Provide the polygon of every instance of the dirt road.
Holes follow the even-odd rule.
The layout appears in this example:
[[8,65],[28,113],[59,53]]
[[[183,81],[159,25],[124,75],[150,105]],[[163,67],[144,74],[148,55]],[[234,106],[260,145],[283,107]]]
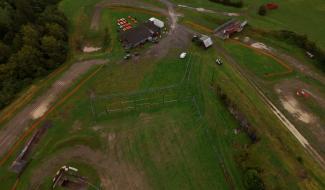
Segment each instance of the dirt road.
[[256,83],[252,80],[250,78],[245,72],[243,72],[238,63],[233,59],[231,55],[228,54],[226,50],[222,47],[218,45],[215,45],[216,48],[218,52],[222,54],[226,59],[228,63],[232,64],[236,69],[243,77],[247,79],[247,80],[256,91],[258,92],[262,99],[270,109],[277,117],[282,123],[294,136],[298,141],[314,158],[321,166],[324,170],[325,168],[325,161],[318,153],[310,144],[307,140],[285,116],[270,100],[262,91]]
[[17,140],[22,133],[28,128],[30,123],[35,120],[43,116],[43,115],[63,93],[69,89],[80,76],[88,71],[93,65],[98,65],[106,63],[104,60],[92,60],[90,61],[78,62],[72,65],[52,86],[45,92],[22,110],[15,115],[12,119],[1,128],[0,133],[0,157],[2,157],[8,150]]

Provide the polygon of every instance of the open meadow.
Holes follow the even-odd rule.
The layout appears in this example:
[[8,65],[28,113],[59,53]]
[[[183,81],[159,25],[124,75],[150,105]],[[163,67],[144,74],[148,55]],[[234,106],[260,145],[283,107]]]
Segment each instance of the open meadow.
[[[51,189],[53,177],[63,165],[77,167],[84,189],[176,189],[231,189],[301,189],[320,190],[325,188],[325,172],[306,147],[301,145],[265,101],[261,93],[265,94],[292,121],[323,157],[322,138],[313,140],[316,131],[303,129],[309,123],[302,123],[285,109],[282,99],[295,93],[296,88],[306,83],[320,100],[325,92],[323,83],[311,75],[306,75],[287,61],[267,52],[253,48],[238,40],[254,32],[246,31],[236,39],[222,41],[213,36],[214,45],[207,50],[191,42],[192,34],[203,33],[212,36],[212,30],[230,18],[228,16],[208,13],[200,13],[192,9],[180,8],[176,4],[183,4],[194,7],[201,7],[217,11],[237,12],[242,14],[239,18],[248,18],[252,27],[265,30],[274,29],[287,29],[307,34],[325,48],[324,28],[317,30],[305,29],[323,22],[324,6],[321,0],[315,0],[314,4],[309,6],[314,12],[308,19],[294,10],[308,11],[300,1],[277,1],[282,7],[264,18],[257,15],[255,10],[262,1],[258,0],[249,1],[240,9],[226,7],[209,1],[181,0],[171,0],[176,11],[180,12],[175,28],[170,27],[172,18],[171,9],[165,1],[157,2],[153,0],[136,0],[133,4],[126,0],[116,1],[84,0],[61,0],[59,7],[69,19],[70,51],[69,60],[83,61],[101,59],[103,63],[94,65],[78,77],[65,94],[63,92],[43,116],[30,122],[34,130],[49,125],[31,151],[29,160],[23,173],[19,174],[13,173],[9,168],[33,133],[28,133],[12,150],[10,155],[1,157],[0,174],[1,190]],[[140,23],[152,17],[158,18],[169,24],[158,43],[149,42],[131,50],[125,50],[120,41],[117,19],[133,17]],[[324,110],[318,103],[318,98],[308,100],[301,97],[296,100],[318,117],[317,123],[323,124],[324,120],[320,118]],[[263,41],[263,36],[259,36],[257,40],[270,44],[286,53],[292,50],[290,45],[275,40]],[[304,58],[304,52],[296,50],[294,55],[308,66],[312,61]],[[248,130],[242,127],[243,118],[236,118],[235,110],[240,110],[240,114],[251,127]],[[101,47],[99,51],[87,53],[83,52],[84,46]],[[285,92],[291,80],[296,81],[295,85]],[[124,58],[125,54],[139,54],[129,59]],[[179,59],[182,52],[188,53],[184,59]],[[217,57],[223,61],[223,65],[216,64]],[[316,68],[312,67],[311,71],[319,74]],[[225,103],[225,98],[230,102],[230,106]],[[26,128],[23,132],[28,132],[31,128]],[[70,189],[58,187],[54,189]]]

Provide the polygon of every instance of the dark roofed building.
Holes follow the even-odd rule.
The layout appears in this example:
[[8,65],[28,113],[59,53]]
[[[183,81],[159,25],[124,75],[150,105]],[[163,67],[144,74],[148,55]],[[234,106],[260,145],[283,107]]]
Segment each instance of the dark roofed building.
[[158,36],[160,34],[161,30],[160,28],[155,25],[153,21],[150,21],[143,23],[144,25],[150,32],[151,33],[155,36]]
[[146,42],[146,41],[150,40],[154,37],[156,37],[160,35],[161,29],[155,25],[154,24],[153,22],[149,21],[144,23],[143,23],[137,27],[133,28],[123,32],[121,32],[120,37],[121,41],[126,49],[134,48],[135,47]]

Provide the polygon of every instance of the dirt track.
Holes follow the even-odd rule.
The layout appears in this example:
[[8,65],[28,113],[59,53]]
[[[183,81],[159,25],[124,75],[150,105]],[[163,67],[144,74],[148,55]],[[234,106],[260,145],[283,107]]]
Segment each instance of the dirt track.
[[307,66],[303,63],[297,59],[285,53],[277,51],[278,50],[273,50],[272,53],[273,53],[277,56],[293,66],[300,71],[306,75],[319,81],[323,84],[325,85],[325,79],[324,75],[322,75],[314,71]]
[[[267,48],[263,50],[279,58],[290,65],[291,66],[298,70],[302,73],[321,82],[321,83],[325,85],[325,77],[317,72],[308,67],[305,63],[303,63],[299,60],[285,53],[268,46],[266,46]],[[241,42],[246,44],[250,46],[258,41],[255,40],[250,38],[248,39],[250,40],[246,41],[243,39],[241,39]]]
[[[59,152],[52,156],[41,161],[40,166],[32,172],[31,185],[29,189],[34,190],[39,189],[40,183],[44,182],[44,177],[50,176],[54,176],[57,170],[68,162],[73,160],[77,160],[84,163],[89,165],[96,169],[101,180],[101,189],[110,190],[117,190],[121,189],[125,190],[130,189],[148,189],[149,185],[145,182],[144,172],[140,171],[129,164],[125,163],[117,158],[117,155],[105,155],[99,151],[95,151],[85,146],[74,146],[76,147],[71,147]],[[112,154],[115,153],[112,149]]]
[[98,65],[106,63],[104,60],[90,60],[92,61],[87,61],[75,63],[45,92],[22,110],[15,115],[12,119],[1,128],[0,133],[0,157],[2,157],[17,140],[20,135],[26,130],[31,122],[43,116],[43,115],[62,94],[83,74],[87,72],[93,65]]

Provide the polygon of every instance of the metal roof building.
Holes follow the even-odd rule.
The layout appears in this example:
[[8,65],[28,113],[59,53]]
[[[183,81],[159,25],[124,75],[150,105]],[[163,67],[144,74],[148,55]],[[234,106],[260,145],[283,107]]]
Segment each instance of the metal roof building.
[[143,23],[137,27],[133,28],[123,32],[122,31],[120,35],[121,43],[122,41],[124,47],[127,49],[133,48],[139,45],[144,43],[152,38],[160,35],[160,28],[155,25],[154,22],[150,21]]
[[203,34],[200,38],[200,40],[203,44],[205,48],[207,48],[213,45],[213,41],[212,41],[211,37],[204,35]]

